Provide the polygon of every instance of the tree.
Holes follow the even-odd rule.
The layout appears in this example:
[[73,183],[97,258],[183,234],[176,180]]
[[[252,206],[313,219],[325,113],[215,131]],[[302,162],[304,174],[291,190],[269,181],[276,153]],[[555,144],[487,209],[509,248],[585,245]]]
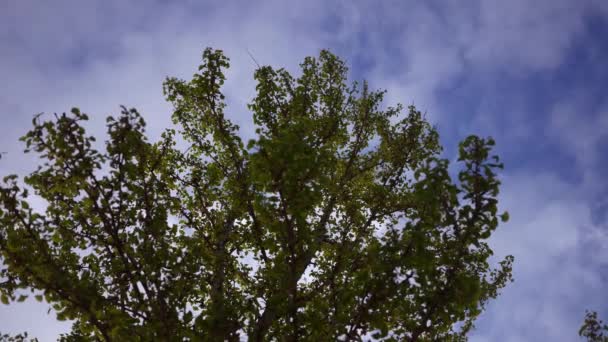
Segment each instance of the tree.
[[598,318],[597,312],[591,311],[587,311],[584,322],[579,331],[579,335],[586,338],[590,342],[608,342],[608,325],[604,324],[603,321]]
[[8,334],[2,334],[0,331],[0,342],[38,342],[38,339],[34,338],[32,339],[28,339],[28,335],[27,332],[13,336],[12,336]]
[[[511,279],[511,255],[495,270],[487,262],[492,253],[486,241],[507,215],[497,213],[498,178],[495,171],[503,166],[491,152],[492,138],[467,137],[459,146],[461,170],[456,181],[451,180],[446,159],[441,159],[438,133],[412,105],[404,116],[402,106],[382,108],[383,92],[370,90],[367,84],[347,83],[345,63],[327,51],[301,63],[302,75],[296,79],[283,69],[260,67],[255,73],[257,94],[249,106],[256,128],[255,137],[246,144],[241,140],[238,127],[225,117],[226,107],[221,89],[229,62],[220,50],[205,49],[198,73],[189,81],[169,77],[163,86],[167,99],[175,105],[172,118],[178,129],[167,129],[157,143],[147,141],[144,121],[135,109],[123,109],[120,116],[107,118],[107,139],[103,153],[95,149],[95,139],[82,128],[88,116],[76,108],[45,122],[36,116],[33,129],[22,138],[28,149],[39,154],[46,161],[20,185],[15,175],[5,177],[0,192],[0,248],[2,259],[0,294],[3,302],[24,300],[28,289],[51,304],[59,320],[74,320],[73,332],[60,338],[65,341],[236,340],[245,335],[251,340],[359,340],[364,336],[408,341],[463,340],[487,302]],[[27,199],[29,191],[46,201],[44,210],[35,210]]]

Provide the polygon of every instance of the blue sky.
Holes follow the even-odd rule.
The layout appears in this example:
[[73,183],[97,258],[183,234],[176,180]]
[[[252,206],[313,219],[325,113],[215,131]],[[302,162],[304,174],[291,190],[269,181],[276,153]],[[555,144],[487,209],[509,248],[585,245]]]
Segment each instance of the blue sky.
[[[491,241],[498,257],[515,254],[514,281],[481,317],[471,341],[575,341],[585,309],[599,310],[608,320],[608,181],[604,176],[608,168],[608,96],[608,2],[599,0],[357,1],[256,2],[152,1],[55,1],[7,0],[0,3],[0,150],[8,152],[0,161],[0,175],[34,169],[36,160],[20,153],[23,147],[17,140],[29,127],[34,113],[65,112],[75,105],[92,115],[91,131],[102,133],[105,115],[118,112],[120,104],[138,108],[146,118],[153,136],[169,125],[170,106],[162,99],[162,80],[167,76],[189,77],[195,70],[204,46],[223,49],[232,61],[226,86],[232,118],[242,126],[244,135],[251,134],[251,120],[245,106],[254,93],[254,65],[246,51],[250,50],[261,64],[284,66],[293,71],[306,55],[316,55],[321,48],[329,48],[349,62],[353,78],[369,80],[372,87],[388,89],[387,103],[416,104],[439,127],[447,158],[454,159],[455,144],[468,134],[492,135],[498,142],[497,150],[505,162],[500,206],[510,212],[512,220],[501,227]],[[48,342],[70,327],[47,315],[47,305],[31,301],[0,307],[0,332],[28,331]]]

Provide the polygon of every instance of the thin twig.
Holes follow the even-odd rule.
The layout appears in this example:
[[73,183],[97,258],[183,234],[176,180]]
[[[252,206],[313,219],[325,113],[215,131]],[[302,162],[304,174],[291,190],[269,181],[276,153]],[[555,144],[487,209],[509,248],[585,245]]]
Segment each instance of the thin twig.
[[249,50],[250,49],[246,49],[247,52],[253,61],[257,66],[259,68],[261,68],[260,64],[257,61],[254,57]]

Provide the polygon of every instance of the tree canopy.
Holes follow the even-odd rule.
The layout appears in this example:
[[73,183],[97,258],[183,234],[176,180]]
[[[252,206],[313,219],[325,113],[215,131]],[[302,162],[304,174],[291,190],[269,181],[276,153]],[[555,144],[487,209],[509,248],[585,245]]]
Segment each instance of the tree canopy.
[[[32,129],[22,139],[28,149],[43,158],[40,167],[21,182],[16,175],[6,176],[0,190],[0,293],[2,302],[24,301],[29,293],[51,304],[59,320],[74,320],[73,331],[60,338],[65,341],[95,340],[110,341],[236,341],[246,336],[251,341],[283,340],[290,341],[360,340],[365,337],[406,341],[465,340],[476,318],[511,278],[512,256],[507,257],[494,268],[488,263],[492,252],[486,240],[508,215],[497,211],[499,157],[492,154],[493,139],[470,136],[460,142],[457,179],[451,177],[436,130],[415,107],[384,106],[383,91],[370,90],[367,83],[348,82],[346,63],[326,50],[303,61],[298,78],[284,70],[266,66],[256,69],[257,93],[249,105],[256,134],[245,143],[237,125],[228,119],[222,87],[229,61],[220,50],[205,49],[199,69],[190,81],[169,77],[164,84],[165,97],[175,106],[172,117],[176,129],[167,129],[159,140],[151,143],[146,136],[144,120],[136,110],[124,108],[118,117],[108,117],[105,145],[97,143],[83,128],[88,115],[76,109],[49,119],[35,117]],[[44,208],[34,207],[31,194],[44,200]]]
[[598,318],[597,312],[593,311],[587,311],[583,324],[579,331],[579,336],[585,337],[588,342],[608,342],[608,325]]

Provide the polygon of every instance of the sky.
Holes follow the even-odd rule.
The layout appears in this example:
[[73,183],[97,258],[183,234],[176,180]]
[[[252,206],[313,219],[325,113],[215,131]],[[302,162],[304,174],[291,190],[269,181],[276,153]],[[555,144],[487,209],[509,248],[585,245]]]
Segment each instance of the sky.
[[[29,129],[35,113],[62,113],[76,106],[91,115],[90,131],[103,134],[105,115],[119,113],[120,105],[137,108],[145,117],[152,138],[170,125],[171,108],[162,96],[162,82],[167,76],[192,77],[205,46],[222,49],[231,60],[225,90],[230,118],[241,126],[243,135],[252,134],[251,116],[245,106],[255,93],[253,54],[258,63],[295,70],[304,57],[316,55],[326,47],[347,61],[352,79],[368,79],[372,88],[387,90],[386,104],[415,104],[439,130],[447,159],[455,159],[457,142],[472,133],[496,138],[496,151],[505,163],[499,200],[501,210],[509,210],[511,221],[500,226],[490,242],[498,260],[508,254],[515,255],[514,280],[481,316],[470,341],[575,341],[586,309],[595,310],[608,320],[608,204],[608,161],[605,157],[608,146],[608,0],[332,1],[140,1],[2,0],[0,8],[0,152],[7,152],[0,160],[0,175],[33,171],[37,159],[22,153],[24,147],[17,139]],[[0,332],[27,332],[43,341],[52,341],[70,325],[56,321],[53,313],[47,314],[48,305],[31,300],[0,307]]]

